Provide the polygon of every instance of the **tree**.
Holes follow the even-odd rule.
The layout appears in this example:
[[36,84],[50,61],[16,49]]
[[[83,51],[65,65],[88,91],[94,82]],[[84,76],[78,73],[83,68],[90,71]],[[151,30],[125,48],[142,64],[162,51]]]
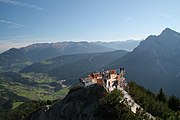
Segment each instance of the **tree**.
[[137,114],[136,116],[133,112],[132,114],[131,110],[123,103],[126,101],[120,102],[123,98],[123,97],[122,93],[118,90],[115,90],[110,93],[106,93],[108,94],[104,96],[104,97],[100,99],[99,104],[96,109],[94,113],[95,113],[95,118],[98,120],[138,120],[142,117],[141,116]]
[[159,93],[157,95],[157,100],[164,102],[167,102],[165,93],[164,92],[162,88],[160,88]]
[[178,98],[175,96],[173,95],[169,97],[168,103],[168,107],[175,111],[180,110],[179,106],[180,108],[180,102]]

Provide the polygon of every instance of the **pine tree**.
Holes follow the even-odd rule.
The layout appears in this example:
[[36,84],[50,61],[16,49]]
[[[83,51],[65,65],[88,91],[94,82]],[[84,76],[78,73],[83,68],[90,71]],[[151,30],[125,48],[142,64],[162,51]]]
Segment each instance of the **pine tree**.
[[159,93],[157,95],[157,100],[164,102],[167,102],[165,93],[164,92],[162,88],[160,88]]
[[180,110],[179,106],[180,108],[180,102],[178,98],[175,96],[173,95],[169,97],[168,103],[168,107],[175,111]]

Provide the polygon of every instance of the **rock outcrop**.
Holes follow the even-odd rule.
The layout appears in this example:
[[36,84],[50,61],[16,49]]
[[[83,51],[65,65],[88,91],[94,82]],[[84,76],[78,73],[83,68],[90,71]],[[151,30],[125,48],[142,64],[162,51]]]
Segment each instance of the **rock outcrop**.
[[42,109],[38,111],[32,115],[30,120],[94,120],[94,110],[95,108],[98,104],[99,99],[103,96],[106,91],[102,86],[98,85],[92,85],[90,86],[85,88],[81,88],[74,91],[70,93],[63,99],[57,102],[51,106],[47,106]]

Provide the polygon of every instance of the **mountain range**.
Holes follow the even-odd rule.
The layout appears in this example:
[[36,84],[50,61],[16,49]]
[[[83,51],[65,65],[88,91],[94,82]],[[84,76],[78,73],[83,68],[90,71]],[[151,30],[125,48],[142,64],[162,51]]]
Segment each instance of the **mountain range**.
[[[132,51],[128,52],[124,50],[118,50],[118,42],[116,47],[114,42],[108,45],[102,42],[93,43],[83,42],[64,42],[62,46],[58,43],[46,44],[36,44],[25,47],[19,49],[13,48],[1,54],[0,55],[0,117],[4,119],[17,117],[17,119],[26,118],[33,120],[67,118],[72,120],[72,117],[81,118],[91,118],[96,119],[96,117],[106,119],[112,119],[112,116],[127,119],[135,120],[135,115],[129,111],[127,106],[118,106],[120,100],[116,101],[119,96],[118,91],[113,94],[104,94],[104,91],[101,86],[81,88],[75,86],[77,83],[79,78],[85,77],[92,72],[96,72],[108,69],[118,69],[121,67],[125,67],[125,75],[126,79],[129,83],[126,89],[134,100],[146,111],[150,113],[154,116],[163,119],[169,119],[176,116],[177,119],[179,119],[177,110],[179,110],[180,101],[176,96],[180,97],[179,87],[180,81],[180,33],[177,32],[167,27],[160,35],[151,35],[144,40]],[[60,97],[67,95],[64,99],[54,100]],[[164,94],[166,93],[173,96],[168,97]],[[143,87],[137,86],[135,82],[143,86]],[[111,117],[106,112],[112,112]],[[146,117],[139,114],[137,117]],[[55,47],[51,47],[54,44],[58,45]],[[114,49],[110,46],[114,44]],[[69,90],[66,86],[71,86]],[[158,94],[153,94],[160,90]],[[117,116],[113,116],[115,112]],[[48,100],[44,102],[41,100]],[[150,92],[151,89],[154,93]],[[144,87],[149,90],[145,90]]]
[[140,41],[134,41],[130,40],[132,41],[117,42],[119,41],[113,42],[67,42],[47,43],[39,43],[30,45],[25,47],[19,48],[12,48],[0,54],[0,69],[7,70],[11,69],[12,70],[21,69],[26,66],[39,61],[56,57],[64,55],[75,54],[86,53],[90,53],[105,52],[117,50],[127,50],[135,48]]
[[132,52],[126,53],[121,51],[117,51],[104,53],[83,54],[75,55],[63,56],[36,63],[21,70],[21,72],[32,72],[45,73],[51,76],[56,77],[59,79],[73,79],[68,83],[70,84],[76,79],[89,73],[98,70],[103,69],[107,69],[111,68],[112,69],[117,68],[121,66],[126,68],[127,75],[126,76],[128,81],[135,81],[139,84],[155,92],[157,92],[161,86],[169,94],[174,94],[180,96],[178,88],[179,81],[180,77],[180,72],[179,74],[180,68],[180,52],[179,54],[180,48],[180,33],[170,29],[171,28],[167,28],[159,35],[151,35],[141,42]]
[[[159,35],[151,35],[141,42],[133,51],[129,52],[124,51],[120,50],[119,51],[115,51],[111,48],[107,44],[103,46],[103,42],[92,43],[84,42],[69,42],[46,44],[37,44],[18,49],[13,48],[5,52],[0,55],[0,61],[1,69],[6,68],[6,69],[15,67],[16,69],[19,64],[19,69],[21,73],[27,73],[31,72],[48,74],[48,75],[58,79],[65,79],[68,84],[76,83],[78,78],[83,77],[91,72],[103,69],[112,69],[122,67],[126,68],[126,76],[128,81],[134,81],[143,86],[155,92],[161,87],[165,89],[166,93],[175,95],[180,96],[178,86],[180,82],[180,72],[180,52],[180,33],[170,29],[171,28],[167,28]],[[59,51],[54,48],[60,48]],[[110,52],[104,52],[106,51],[112,51]],[[116,49],[116,47],[113,48]]]
[[112,49],[109,49],[102,46],[100,46],[86,42],[59,42],[57,43],[44,43],[34,44],[24,47],[17,49],[18,48],[13,48],[9,50],[4,52],[5,53],[0,54],[0,64],[1,68],[9,69],[16,68],[23,68],[23,67],[42,60],[51,58],[56,57],[62,55],[70,54],[87,53],[101,52],[108,51],[112,51]]

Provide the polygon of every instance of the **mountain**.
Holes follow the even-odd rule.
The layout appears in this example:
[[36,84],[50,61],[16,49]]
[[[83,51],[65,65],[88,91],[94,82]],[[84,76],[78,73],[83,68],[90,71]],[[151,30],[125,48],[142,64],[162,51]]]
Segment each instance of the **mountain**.
[[103,46],[109,48],[117,50],[120,50],[131,51],[140,44],[141,41],[140,40],[136,41],[138,40],[129,40],[125,41],[120,41],[106,42],[96,41],[98,42],[91,42],[97,45]]
[[42,60],[53,58],[61,55],[74,54],[85,53],[89,53],[102,52],[111,51],[114,49],[103,47],[105,46],[101,46],[87,42],[58,42],[56,43],[42,43],[34,44],[24,47],[17,49],[19,48],[13,48],[0,54],[0,69],[6,70],[13,69],[19,69],[36,62],[38,62]]
[[27,73],[31,72],[40,73],[44,73],[61,80],[63,79],[67,80],[68,84],[71,84],[78,81],[79,78],[84,76],[91,72],[95,71],[102,68],[112,62],[116,59],[121,57],[128,53],[126,52],[128,51],[119,50],[117,51],[101,53],[91,53],[71,55],[67,55],[61,56],[36,63],[26,67],[19,72],[23,73]]
[[104,88],[101,86],[97,85],[89,88],[80,88],[72,92],[66,96],[63,100],[59,101],[52,105],[49,109],[46,107],[32,115],[31,119],[29,120],[51,120],[49,119],[58,120],[83,120],[90,120],[94,119],[94,115],[93,111],[98,104],[98,101],[106,92]]
[[4,86],[0,85],[0,112],[5,111],[11,109],[12,109],[13,105],[12,106],[13,102],[22,102],[30,100],[26,98],[18,95],[14,93],[6,88]]
[[[167,120],[171,119],[175,120],[179,120],[180,114],[179,116],[179,111],[172,110],[172,106],[178,106],[180,103],[178,98],[175,99],[179,102],[177,102],[173,105],[168,104],[171,102],[167,102],[165,101],[163,102],[158,99],[158,95],[153,94],[152,92],[138,85],[133,82],[128,83],[128,88],[126,94],[123,94],[123,91],[121,91],[117,89],[114,90],[109,93],[105,90],[103,86],[97,84],[91,85],[87,87],[76,86],[71,88],[67,96],[61,100],[59,100],[54,103],[53,104],[44,106],[43,108],[36,111],[29,115],[30,120],[157,120],[155,119],[162,120]],[[123,97],[127,95],[127,94],[131,94],[128,96],[133,98],[131,99],[134,100],[139,103],[139,105],[144,109],[137,109],[137,113],[133,113],[130,108],[134,105],[129,104],[128,106],[127,102],[130,101]]]
[[180,33],[170,29],[171,28],[166,28],[160,35],[156,36],[157,35],[152,35],[148,37],[143,41],[141,42],[139,46],[135,48],[132,52],[130,52],[123,57],[116,60],[109,65],[110,69],[112,67],[122,66],[125,67],[128,74],[127,75],[127,79],[130,80],[135,81],[141,85],[145,86],[147,88],[157,92],[157,91],[160,87],[164,88],[167,93],[170,94],[174,94],[178,96],[180,96],[179,88],[180,80],[180,49]]
[[78,87],[72,91],[63,99],[59,101],[58,101],[52,105],[49,105],[36,112],[30,116],[30,120],[120,120],[118,119],[125,120],[139,120],[143,118],[140,114],[135,115],[126,105],[118,101],[122,100],[122,93],[119,91],[114,91],[110,94],[107,93],[103,86],[97,85],[92,85],[88,87]]
[[14,83],[19,83],[25,85],[31,86],[36,85],[35,81],[34,83],[32,82],[27,78],[23,77],[19,74],[14,72],[0,72],[0,83],[3,83],[1,84],[6,83],[7,85],[7,82]]
[[[105,90],[103,86],[97,84],[91,85],[87,87],[83,87],[78,85],[71,87],[68,94],[62,99],[58,99],[53,101],[47,100],[48,101],[37,100],[33,100],[27,101],[16,107],[12,109],[6,111],[0,112],[0,116],[1,120],[60,120],[101,120],[156,120],[154,119],[163,120],[167,120],[171,119],[175,120],[179,120],[180,116],[179,112],[180,108],[178,107],[180,104],[180,100],[174,96],[166,97],[166,95],[161,89],[157,95],[146,89],[138,85],[134,82],[130,82],[126,88],[127,92],[123,90],[122,91],[115,89],[109,93]],[[126,104],[132,101],[125,98],[127,95],[132,98],[132,100],[139,104],[143,109],[137,109],[135,115],[131,108],[134,104]],[[164,97],[165,101],[162,99]]]

